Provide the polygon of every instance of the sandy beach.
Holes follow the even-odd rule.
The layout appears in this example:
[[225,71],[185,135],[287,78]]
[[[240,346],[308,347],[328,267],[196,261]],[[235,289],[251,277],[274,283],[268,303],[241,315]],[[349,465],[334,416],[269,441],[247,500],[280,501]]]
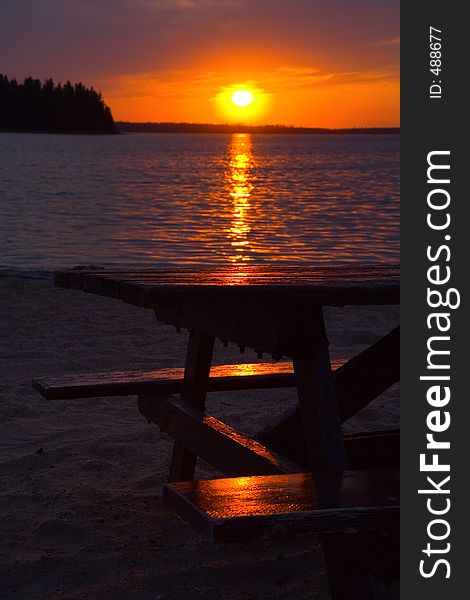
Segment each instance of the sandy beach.
[[[135,397],[46,402],[31,388],[31,379],[37,375],[183,366],[187,334],[156,322],[153,312],[79,292],[55,289],[50,281],[18,278],[0,278],[1,419],[0,424],[1,471],[0,488],[0,596],[6,600],[137,599],[141,600],[200,599],[226,599],[272,598],[281,599],[326,598],[326,583],[321,552],[314,538],[228,546],[209,543],[161,505],[161,486],[166,480],[171,452],[171,440],[139,414]],[[350,357],[370,344],[399,322],[399,307],[349,307],[326,311],[332,357]],[[250,435],[296,401],[293,390],[214,394],[209,397],[209,411]],[[398,385],[394,387],[346,424],[348,431],[396,427],[399,419]],[[249,351],[242,355],[235,346],[216,345],[216,363],[254,362],[257,355]],[[200,478],[217,475],[207,466],[199,466]]]

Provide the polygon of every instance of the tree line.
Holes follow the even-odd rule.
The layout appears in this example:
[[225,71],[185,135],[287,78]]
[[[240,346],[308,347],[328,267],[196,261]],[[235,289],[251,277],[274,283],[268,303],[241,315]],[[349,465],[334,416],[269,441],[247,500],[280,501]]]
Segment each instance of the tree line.
[[303,127],[284,125],[256,125],[234,124],[189,123],[181,122],[177,123],[167,122],[149,122],[145,123],[131,122],[117,122],[116,127],[117,131],[125,133],[138,133],[142,132],[153,133],[248,133],[297,134],[398,134],[401,129],[393,127],[355,128],[332,129],[309,127]]
[[72,84],[69,80],[64,84],[55,84],[51,78],[43,82],[28,76],[22,84],[0,73],[0,130],[7,131],[109,133],[114,132],[114,121],[110,109],[105,103],[101,95],[92,88],[86,88],[82,82]]

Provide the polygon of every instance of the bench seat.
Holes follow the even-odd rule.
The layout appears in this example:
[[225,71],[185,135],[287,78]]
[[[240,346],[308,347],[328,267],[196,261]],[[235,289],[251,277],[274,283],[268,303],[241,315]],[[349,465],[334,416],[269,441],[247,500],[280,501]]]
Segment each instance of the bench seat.
[[[144,371],[124,371],[87,374],[73,374],[62,376],[51,376],[33,379],[33,387],[45,398],[49,400],[97,397],[138,395],[147,393],[160,394],[180,393],[183,382],[184,368],[165,368],[164,369]],[[224,391],[292,387],[296,385],[291,362],[268,363],[258,363],[212,366],[207,391]],[[333,369],[339,368],[345,361],[337,360],[332,364]]]
[[[159,409],[165,408],[164,416],[170,409],[182,413],[183,407],[168,398],[182,391],[184,368],[176,368],[147,371],[126,371],[89,374],[76,374],[38,378],[33,380],[33,387],[47,400],[140,395],[139,408],[147,419],[155,422],[165,430],[161,417],[157,419]],[[209,391],[221,391],[278,388],[296,386],[291,362],[266,363],[259,363],[212,366],[208,386]],[[400,437],[398,430],[348,434],[344,436],[350,466],[354,468],[398,466]],[[297,410],[294,408],[256,435],[255,439],[259,446],[264,448],[264,456],[268,456],[269,452],[286,457],[298,465],[297,471],[307,470],[306,451],[302,437],[295,434],[301,427]],[[202,413],[196,417],[192,414],[192,420],[201,432],[202,440],[206,439],[208,426],[216,424],[217,435],[227,437],[227,427],[223,428],[216,420],[210,421]],[[340,407],[348,400],[350,388],[339,390]],[[332,363],[337,375],[346,367],[343,359]],[[233,440],[240,440],[240,433],[228,436]],[[148,399],[145,404],[141,399],[145,396],[152,396],[154,400]],[[222,469],[228,475],[241,474]]]
[[327,500],[320,505],[315,481],[311,473],[243,477],[171,483],[164,486],[163,495],[164,504],[214,542],[244,542],[263,538],[288,536],[298,533],[333,534],[399,530],[399,469],[386,469],[345,471],[340,483],[326,492]]

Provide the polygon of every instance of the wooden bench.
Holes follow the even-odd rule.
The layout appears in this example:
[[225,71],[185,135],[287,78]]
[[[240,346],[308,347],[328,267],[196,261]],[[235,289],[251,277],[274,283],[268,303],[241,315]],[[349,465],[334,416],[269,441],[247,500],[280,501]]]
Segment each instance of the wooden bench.
[[[307,470],[305,445],[302,437],[291,433],[298,416],[297,410],[290,410],[273,424],[259,432],[253,439],[169,395],[180,393],[183,385],[183,369],[176,368],[147,371],[126,371],[89,374],[76,374],[38,378],[33,380],[33,386],[47,400],[139,395],[139,410],[149,420],[174,437],[183,438],[198,456],[214,464],[214,457],[218,457],[216,468],[226,475],[263,474],[286,473]],[[212,366],[208,386],[208,391],[263,389],[293,387],[295,383],[291,362],[278,362]],[[382,431],[350,434],[344,435],[350,468],[398,465],[399,453],[399,430]],[[345,402],[349,398],[347,386],[341,386],[341,377],[338,377],[339,400]],[[336,374],[341,376],[344,361],[338,360],[332,364]],[[228,443],[229,451],[223,444]]]
[[[138,395],[147,393],[160,394],[181,393],[184,377],[184,368],[164,368],[164,369],[145,371],[124,371],[89,374],[76,374],[38,378],[33,380],[33,387],[45,398],[49,400],[96,397]],[[296,386],[291,362],[276,362],[211,366],[208,391],[221,391],[278,388]],[[345,361],[337,360],[332,368],[340,367]]]
[[399,469],[378,469],[370,470],[344,471],[342,478],[332,485],[330,480],[324,485],[321,476],[308,473],[268,476],[260,476],[172,483],[164,487],[163,498],[164,504],[212,541],[221,543],[236,542],[247,542],[260,539],[286,537],[299,534],[316,534],[322,539],[332,596],[336,600],[343,599],[367,600],[371,598],[370,575],[382,580],[398,579],[399,491]]
[[386,469],[345,471],[340,482],[328,492],[328,501],[321,504],[317,490],[318,482],[311,473],[241,477],[168,483],[164,486],[163,495],[164,504],[214,542],[238,542],[303,533],[319,533],[373,531],[385,524],[386,528],[398,525],[399,507],[399,469]]
[[[164,369],[144,371],[122,371],[87,374],[70,374],[62,376],[50,376],[33,379],[33,387],[47,400],[134,395],[150,393],[159,394],[181,393],[184,379],[184,368],[164,368]],[[343,421],[348,418],[389,387],[399,380],[399,361],[396,356],[399,345],[399,329],[397,328],[380,340],[348,361],[341,359],[332,360],[331,368],[334,372],[338,402],[343,405],[342,412]],[[220,391],[295,387],[296,383],[292,362],[287,361],[211,366],[206,391]],[[280,424],[271,435],[292,437],[292,427],[298,428],[299,412],[293,411],[291,420]]]

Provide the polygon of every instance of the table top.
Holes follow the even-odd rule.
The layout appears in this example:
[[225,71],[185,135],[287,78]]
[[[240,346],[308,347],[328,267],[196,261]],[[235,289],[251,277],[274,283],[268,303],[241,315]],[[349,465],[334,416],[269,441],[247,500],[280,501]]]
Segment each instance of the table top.
[[342,266],[317,267],[306,265],[294,266],[236,266],[205,268],[169,268],[116,270],[80,268],[54,273],[54,284],[58,287],[78,290],[118,299],[139,306],[153,308],[163,305],[173,305],[183,302],[250,302],[283,306],[325,306],[398,304],[400,294],[399,267],[395,265]]

